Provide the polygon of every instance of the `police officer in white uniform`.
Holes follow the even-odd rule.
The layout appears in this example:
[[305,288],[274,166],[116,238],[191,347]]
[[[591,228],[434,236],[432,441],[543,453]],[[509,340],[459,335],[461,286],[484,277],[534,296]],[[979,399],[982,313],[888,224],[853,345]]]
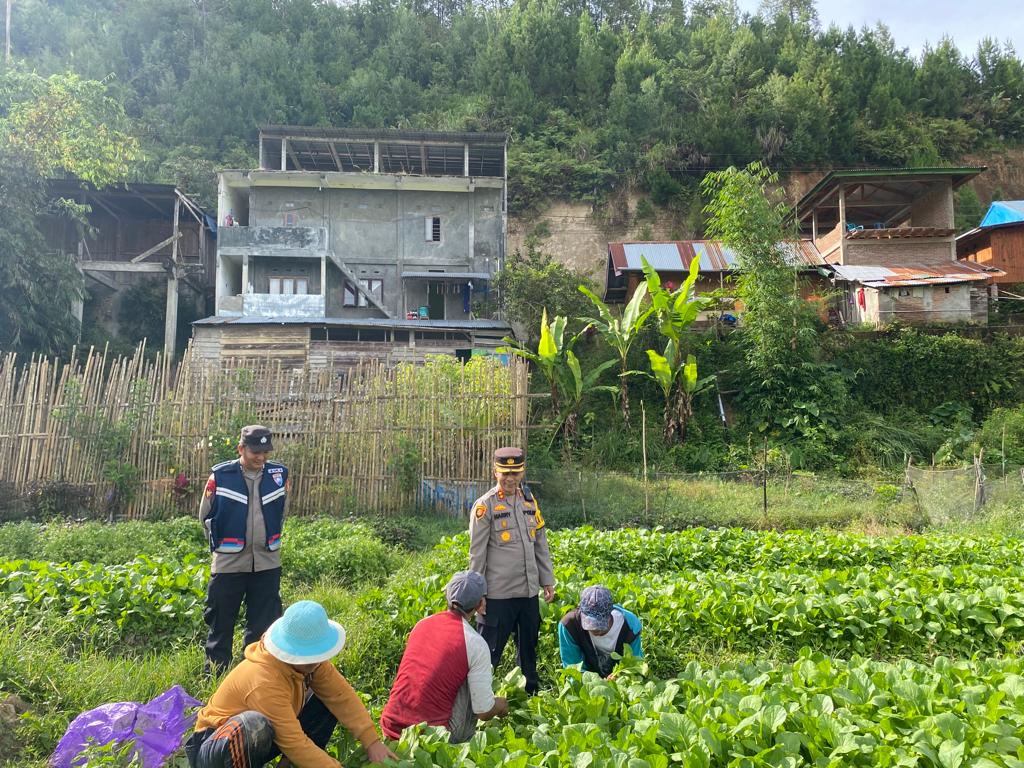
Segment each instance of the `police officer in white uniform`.
[[477,616],[481,634],[490,648],[492,665],[497,668],[510,635],[514,638],[517,650],[517,661],[526,679],[526,692],[534,694],[539,686],[536,657],[540,623],[538,593],[542,591],[546,602],[553,602],[555,582],[544,521],[536,500],[522,481],[525,471],[524,451],[514,447],[503,447],[494,453],[494,472],[497,484],[473,504],[470,522],[470,569],[483,575],[488,585],[486,613]]

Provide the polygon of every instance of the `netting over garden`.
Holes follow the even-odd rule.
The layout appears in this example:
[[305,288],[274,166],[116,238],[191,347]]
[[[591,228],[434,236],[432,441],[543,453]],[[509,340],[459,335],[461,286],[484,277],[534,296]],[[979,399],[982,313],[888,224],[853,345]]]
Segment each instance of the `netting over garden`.
[[1024,468],[1006,465],[980,465],[958,468],[944,469],[908,467],[907,478],[922,511],[931,523],[935,524],[968,519],[997,504],[1024,502]]

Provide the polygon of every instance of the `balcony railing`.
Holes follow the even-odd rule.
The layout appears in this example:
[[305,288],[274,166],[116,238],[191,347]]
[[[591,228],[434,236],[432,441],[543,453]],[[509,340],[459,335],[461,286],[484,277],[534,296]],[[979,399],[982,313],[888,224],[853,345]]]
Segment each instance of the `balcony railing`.
[[223,227],[218,228],[218,249],[243,249],[251,254],[272,253],[286,251],[323,251],[326,246],[326,230],[322,227],[277,227],[247,226]]
[[325,316],[325,300],[323,295],[316,294],[304,295],[251,294],[245,294],[242,298],[242,316],[279,317],[314,317],[321,318]]

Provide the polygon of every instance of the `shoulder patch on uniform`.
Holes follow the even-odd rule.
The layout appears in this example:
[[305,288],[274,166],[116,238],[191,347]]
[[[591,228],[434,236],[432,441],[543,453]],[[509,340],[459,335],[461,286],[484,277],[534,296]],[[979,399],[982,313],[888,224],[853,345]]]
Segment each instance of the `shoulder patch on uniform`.
[[215,494],[216,488],[216,483],[215,476],[211,474],[206,484],[204,493],[207,498],[211,497]]
[[474,511],[475,518],[479,520],[485,516],[487,512],[486,506],[482,504],[477,505]]

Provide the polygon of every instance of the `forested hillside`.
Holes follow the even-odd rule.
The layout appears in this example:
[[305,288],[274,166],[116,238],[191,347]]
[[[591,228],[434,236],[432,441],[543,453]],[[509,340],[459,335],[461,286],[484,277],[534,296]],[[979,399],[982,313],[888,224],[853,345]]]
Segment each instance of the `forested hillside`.
[[655,0],[650,4],[629,0],[526,0],[510,4],[371,0],[342,5],[324,0],[15,0],[11,33],[13,63],[45,74],[70,70],[103,82],[123,104],[146,154],[136,173],[145,180],[173,181],[210,202],[214,167],[251,165],[256,126],[268,123],[467,130],[509,130],[512,210],[539,206],[544,197],[595,198],[627,181],[647,187],[654,202],[684,210],[694,207],[697,184],[705,170],[760,159],[781,172],[841,166],[937,163],[1024,142],[1024,65],[1013,50],[989,40],[976,51],[960,51],[947,40],[915,57],[898,46],[889,30],[823,27],[810,0],[767,1],[758,16],[740,15],[731,2]]

